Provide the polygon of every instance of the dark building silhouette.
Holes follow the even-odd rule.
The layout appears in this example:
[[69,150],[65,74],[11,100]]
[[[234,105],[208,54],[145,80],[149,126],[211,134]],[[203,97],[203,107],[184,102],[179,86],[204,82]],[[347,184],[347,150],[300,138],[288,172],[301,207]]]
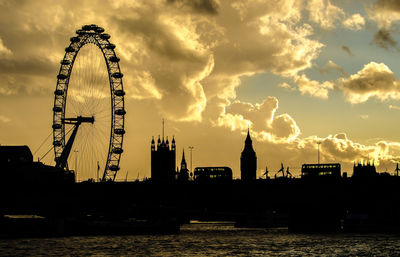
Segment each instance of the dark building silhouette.
[[255,152],[252,145],[252,141],[250,135],[249,130],[245,141],[245,145],[244,149],[241,154],[240,164],[241,170],[241,180],[247,181],[256,179],[257,161],[256,153]]
[[354,162],[353,171],[353,177],[367,177],[374,176],[377,174],[375,165],[374,164],[373,162],[372,166],[369,161],[367,164],[359,163],[356,165]]
[[174,137],[172,140],[171,145],[169,145],[168,137],[164,141],[164,135],[161,142],[160,136],[157,141],[157,145],[156,145],[153,136],[151,143],[151,179],[154,180],[170,180],[170,181],[175,179],[176,155],[176,147]]
[[29,147],[25,145],[21,146],[0,146],[0,175],[4,184],[2,186],[7,186],[12,188],[21,185],[47,185],[54,184],[58,185],[63,184],[71,184],[75,182],[75,175],[73,172],[44,164],[40,162],[34,162],[32,153]]
[[185,181],[187,181],[189,178],[189,170],[187,168],[187,164],[185,158],[184,149],[183,151],[181,165],[180,170],[178,170],[178,180]]
[[24,145],[25,146],[0,146],[0,165],[17,164],[32,163],[33,161],[33,156],[28,146]]

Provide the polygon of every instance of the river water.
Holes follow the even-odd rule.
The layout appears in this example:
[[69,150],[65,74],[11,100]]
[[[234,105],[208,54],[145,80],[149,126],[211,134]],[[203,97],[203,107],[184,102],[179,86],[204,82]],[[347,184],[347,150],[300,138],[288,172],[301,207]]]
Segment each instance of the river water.
[[179,235],[149,235],[115,236],[72,237],[58,238],[44,238],[4,239],[0,240],[0,256],[128,256],[400,256],[400,234],[289,234],[286,229],[244,229],[235,228],[229,223],[196,223],[182,226]]

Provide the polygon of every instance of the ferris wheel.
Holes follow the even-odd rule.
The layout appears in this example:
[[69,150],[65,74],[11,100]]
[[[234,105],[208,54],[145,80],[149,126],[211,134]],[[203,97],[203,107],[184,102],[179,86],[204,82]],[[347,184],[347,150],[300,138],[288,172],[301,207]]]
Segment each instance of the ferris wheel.
[[76,36],[71,37],[69,46],[65,49],[65,53],[57,78],[57,84],[54,93],[53,120],[53,143],[56,166],[66,169],[72,169],[74,164],[76,173],[83,179],[99,178],[99,172],[102,172],[101,181],[114,181],[119,168],[121,155],[123,151],[124,123],[125,115],[124,94],[122,79],[123,75],[120,70],[119,59],[115,53],[115,45],[109,42],[110,35],[105,33],[103,28],[93,24],[84,26],[76,31]]

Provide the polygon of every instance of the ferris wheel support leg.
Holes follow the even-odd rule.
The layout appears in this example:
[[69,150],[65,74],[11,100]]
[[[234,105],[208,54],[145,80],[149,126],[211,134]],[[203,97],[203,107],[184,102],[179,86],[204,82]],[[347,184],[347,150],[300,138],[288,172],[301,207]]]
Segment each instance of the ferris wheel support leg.
[[76,118],[67,118],[63,120],[64,124],[72,124],[76,125],[69,139],[56,163],[56,167],[62,168],[66,168],[68,158],[72,148],[73,143],[75,139],[78,129],[82,122],[91,123],[95,122],[94,121],[94,117],[85,117],[79,116]]

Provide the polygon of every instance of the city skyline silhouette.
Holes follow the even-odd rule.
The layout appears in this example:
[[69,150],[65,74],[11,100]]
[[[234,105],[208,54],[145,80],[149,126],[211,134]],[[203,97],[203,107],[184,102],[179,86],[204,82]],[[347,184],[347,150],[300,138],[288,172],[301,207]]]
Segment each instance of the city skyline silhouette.
[[[58,71],[66,47],[71,43],[70,39],[82,24],[96,24],[103,27],[110,35],[124,75],[127,131],[124,137],[124,151],[117,180],[150,178],[151,174],[148,147],[151,136],[161,135],[160,120],[166,119],[166,134],[177,137],[177,156],[182,156],[182,148],[189,152],[189,146],[193,146],[193,167],[227,166],[232,168],[234,178],[240,178],[240,156],[247,127],[251,129],[254,148],[257,149],[257,177],[261,177],[268,166],[271,172],[279,170],[282,162],[298,177],[302,163],[316,163],[319,141],[321,162],[342,163],[342,170],[351,173],[353,162],[374,160],[378,171],[393,172],[400,155],[397,127],[398,105],[397,101],[398,70],[396,64],[396,34],[389,31],[396,26],[394,16],[385,23],[378,15],[373,17],[362,3],[336,3],[272,6],[259,2],[241,6],[222,3],[201,6],[177,1],[150,3],[136,6],[103,4],[91,8],[98,14],[94,17],[74,6],[70,10],[78,15],[73,19],[64,13],[57,18],[45,8],[36,8],[35,3],[11,4],[2,9],[4,19],[19,19],[0,29],[0,49],[2,82],[0,86],[0,140],[2,145],[29,145],[34,153],[52,130],[52,111]],[[72,149],[70,160],[72,166],[84,164],[84,149]],[[107,11],[137,13],[139,18],[116,18]],[[386,7],[389,13],[395,13],[391,8],[372,1],[369,6],[381,14]],[[34,155],[35,160],[44,156],[52,144],[41,147]],[[207,21],[182,22],[183,17],[208,17]],[[100,58],[99,79],[106,72],[104,59]],[[53,164],[54,155],[49,154],[42,160],[47,164]],[[173,10],[172,22],[156,17],[164,17]],[[98,63],[89,58],[82,65],[90,66]],[[313,15],[314,9],[324,13],[323,19]],[[264,18],[272,14],[286,19],[273,18],[267,22]],[[97,160],[91,164],[96,178]],[[83,51],[76,61],[85,61]],[[50,4],[48,8],[58,8],[61,4]],[[100,91],[99,97],[110,92]],[[81,181],[90,177],[82,174]],[[40,9],[40,15],[31,10]],[[331,7],[333,12],[323,12]],[[236,22],[241,19],[240,27]]]

